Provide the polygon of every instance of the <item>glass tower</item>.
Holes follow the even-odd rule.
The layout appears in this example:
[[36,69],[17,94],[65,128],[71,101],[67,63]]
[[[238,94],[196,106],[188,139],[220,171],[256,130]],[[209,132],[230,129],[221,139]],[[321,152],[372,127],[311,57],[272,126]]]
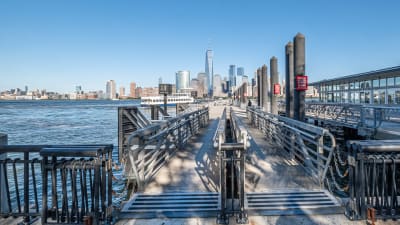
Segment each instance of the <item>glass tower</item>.
[[207,92],[209,96],[212,96],[213,86],[214,81],[213,80],[213,54],[212,50],[207,50],[206,53],[205,70],[205,72],[207,76],[207,82],[204,84],[208,86],[206,88],[205,86],[206,94]]
[[234,65],[230,65],[229,68],[229,90],[230,92],[234,91],[232,89],[233,86],[236,86],[236,66]]

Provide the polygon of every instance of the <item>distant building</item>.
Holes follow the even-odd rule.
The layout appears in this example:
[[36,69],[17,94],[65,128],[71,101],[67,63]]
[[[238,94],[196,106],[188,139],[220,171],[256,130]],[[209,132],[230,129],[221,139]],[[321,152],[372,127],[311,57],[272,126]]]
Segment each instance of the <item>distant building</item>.
[[176,72],[176,92],[184,92],[184,91],[189,89],[190,85],[190,71],[186,70],[182,70],[184,71],[180,71]]
[[135,94],[136,98],[138,98],[142,97],[142,93],[143,89],[141,87],[137,87],[135,90]]
[[237,70],[237,76],[244,76],[245,75],[244,72],[244,68],[242,67],[238,67]]
[[213,97],[221,97],[223,96],[222,87],[222,80],[220,75],[218,74],[217,73],[214,77],[214,84]]
[[236,66],[234,65],[230,65],[229,68],[229,92],[232,92],[233,90],[232,88],[236,86]]
[[193,78],[192,80],[191,78],[190,84],[190,88],[194,90],[194,91],[198,91],[200,82],[199,81],[197,78]]
[[206,96],[208,92],[207,83],[207,74],[202,72],[200,72],[199,74],[198,72],[197,78],[199,82],[199,84],[197,96],[200,97],[205,97],[205,94]]
[[211,50],[207,50],[206,52],[205,71],[206,76],[207,80],[205,84],[206,85],[205,92],[207,94],[210,96],[212,96],[213,84],[214,81],[213,80],[214,76],[213,71],[213,51]]
[[131,82],[130,85],[130,97],[135,98],[137,98],[136,91],[136,84],[135,82]]
[[116,84],[114,80],[109,80],[108,82],[107,80],[106,89],[106,98],[109,99],[116,99]]
[[308,95],[318,97],[319,101],[326,102],[360,104],[400,104],[400,66],[388,68],[351,75],[331,79],[327,79],[311,83],[309,85]]
[[142,89],[141,97],[159,96],[157,95],[159,95],[159,91],[158,87],[146,87]]
[[122,98],[120,97],[125,97],[126,96],[125,93],[125,87],[124,86],[120,86],[119,93],[119,97]]
[[75,93],[78,94],[83,94],[82,87],[83,86],[78,85],[80,86],[76,86],[75,89]]

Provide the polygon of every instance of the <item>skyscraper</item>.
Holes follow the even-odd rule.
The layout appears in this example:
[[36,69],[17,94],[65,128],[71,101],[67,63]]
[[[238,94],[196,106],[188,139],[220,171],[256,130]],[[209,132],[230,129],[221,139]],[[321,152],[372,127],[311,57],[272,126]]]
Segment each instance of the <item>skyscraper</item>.
[[176,92],[180,92],[182,93],[189,90],[190,84],[190,71],[186,70],[182,70],[184,71],[180,71],[176,72]]
[[213,78],[214,78],[213,73],[213,53],[210,49],[206,51],[205,71],[205,72],[207,76],[207,82],[208,83],[204,84],[208,86],[205,88],[206,94],[207,92],[209,96],[212,96],[213,84],[214,83]]
[[234,65],[230,65],[229,68],[229,92],[233,92],[232,87],[236,86],[236,66]]
[[199,74],[198,72],[197,79],[199,80],[198,95],[198,96],[203,97],[208,94],[207,89],[207,74],[202,72],[200,72]]
[[237,76],[244,76],[245,75],[244,72],[244,68],[242,67],[238,67],[237,70]]
[[125,87],[124,86],[120,86],[119,92],[119,96],[120,98],[125,96]]
[[222,97],[222,80],[220,75],[218,74],[216,74],[214,78],[214,85],[213,96],[218,97]]
[[131,82],[130,85],[130,97],[135,98],[136,98],[136,89],[135,91],[136,87],[136,83],[135,82]]
[[114,80],[109,80],[108,82],[107,80],[106,89],[106,98],[109,99],[115,99],[116,97],[116,84]]

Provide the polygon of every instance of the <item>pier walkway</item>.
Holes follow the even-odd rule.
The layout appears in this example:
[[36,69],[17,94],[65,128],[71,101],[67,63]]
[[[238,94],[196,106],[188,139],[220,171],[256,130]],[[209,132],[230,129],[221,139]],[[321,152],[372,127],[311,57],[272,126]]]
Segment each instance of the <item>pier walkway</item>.
[[[218,119],[221,115],[225,106],[210,106],[210,121],[208,126],[202,129],[200,134],[190,140],[182,151],[178,151],[174,157],[163,167],[146,187],[143,193],[137,193],[131,201],[127,202],[121,211],[121,218],[117,223],[118,225],[175,224],[216,224],[216,214],[218,207],[218,194],[219,178],[216,151],[213,145],[213,136],[218,125]],[[251,137],[251,146],[246,155],[246,162],[245,191],[247,195],[247,209],[249,216],[249,224],[343,224],[365,224],[365,222],[348,220],[343,214],[343,210],[335,199],[324,190],[320,189],[319,185],[296,161],[286,157],[279,146],[275,146],[268,142],[262,133],[251,125],[246,115],[246,111],[237,107],[232,108],[241,119]],[[303,206],[299,201],[296,209],[291,210],[282,205],[272,202],[258,202],[262,204],[278,204],[271,208],[257,209],[257,201],[271,198],[279,199],[283,202],[288,201],[294,201],[305,198],[307,202]],[[186,203],[192,209],[191,214],[175,216],[184,218],[167,218],[182,209],[173,203],[183,199],[187,199]],[[330,208],[323,205],[318,206],[316,201],[332,204]],[[230,217],[229,224],[236,224],[235,217]],[[251,205],[251,199],[255,199],[256,204]],[[307,204],[317,204],[307,208]]]
[[[239,142],[236,134],[236,142],[226,139],[225,150],[217,150],[215,144],[216,132],[220,127],[225,108],[230,106],[210,104],[208,109],[183,116],[192,120],[178,120],[167,125],[173,127],[173,131],[165,131],[166,122],[149,126],[151,131],[162,130],[154,133],[138,129],[138,133],[148,135],[144,138],[129,139],[132,149],[140,151],[132,151],[131,160],[143,167],[135,171],[137,178],[142,178],[132,198],[121,205],[122,209],[115,213],[113,224],[122,225],[183,225],[218,224],[221,220],[221,211],[229,217],[229,225],[241,222],[230,213],[237,213],[237,206],[243,206],[250,225],[295,225],[299,224],[310,225],[358,225],[365,224],[365,220],[351,221],[344,214],[344,208],[339,201],[320,185],[326,174],[321,172],[329,158],[324,150],[332,151],[324,141],[328,138],[321,127],[312,131],[318,136],[305,132],[309,127],[300,122],[293,122],[291,127],[283,122],[289,120],[260,112],[255,110],[247,112],[244,108],[232,107],[235,116],[229,117],[230,125],[241,124],[239,129],[226,129],[232,131],[245,129],[250,141],[250,147],[244,147],[237,151],[239,145],[247,142]],[[10,216],[6,218],[0,218],[0,224],[9,225],[23,222],[21,217],[17,218]],[[229,172],[229,162],[233,164],[240,160],[240,165],[243,166],[243,158],[238,159],[244,155],[245,177],[241,182],[242,167],[230,167],[236,169]],[[100,185],[99,189],[101,193],[107,191],[111,197],[111,187],[105,188],[103,176],[102,182],[93,182]],[[315,158],[309,150],[311,145],[317,146],[319,152]],[[226,179],[224,185],[220,185],[220,174],[224,171]],[[398,221],[380,221],[374,224],[398,224]],[[31,221],[33,225],[44,224],[39,215],[37,220]],[[287,143],[276,135],[295,138]],[[239,188],[233,185],[243,185],[245,194],[237,193]],[[111,212],[107,207],[100,211],[105,216]],[[109,180],[113,176],[102,173]],[[60,177],[54,172],[55,182]],[[232,201],[232,195],[245,196],[241,198],[235,196]],[[304,163],[299,163],[295,158],[301,159]],[[106,194],[102,200],[98,199],[103,205]],[[222,161],[226,167],[219,167]],[[293,151],[287,151],[288,145]],[[244,199],[244,205],[238,199]],[[145,141],[150,145],[142,145]],[[102,167],[109,164],[101,163]],[[43,150],[41,154],[48,152]],[[222,158],[220,154],[226,154]],[[67,199],[64,205],[68,205]],[[234,147],[227,150],[229,146]],[[221,206],[226,204],[226,208]]]

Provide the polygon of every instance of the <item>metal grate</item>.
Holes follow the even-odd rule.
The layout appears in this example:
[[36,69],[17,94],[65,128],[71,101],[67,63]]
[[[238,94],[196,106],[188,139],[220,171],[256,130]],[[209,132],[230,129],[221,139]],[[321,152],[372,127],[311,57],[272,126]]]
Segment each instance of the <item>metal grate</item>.
[[270,215],[293,215],[316,214],[330,214],[343,213],[343,210],[339,203],[327,192],[322,190],[318,191],[300,190],[292,190],[287,190],[273,191],[262,193],[247,193],[247,208],[249,215],[254,214],[267,216]]
[[217,215],[219,208],[219,195],[215,192],[185,192],[181,193],[173,193],[151,194],[135,194],[129,202],[125,204],[120,213],[119,218],[134,218],[138,219],[157,218],[164,218],[162,217],[172,218],[205,217],[214,217]]

